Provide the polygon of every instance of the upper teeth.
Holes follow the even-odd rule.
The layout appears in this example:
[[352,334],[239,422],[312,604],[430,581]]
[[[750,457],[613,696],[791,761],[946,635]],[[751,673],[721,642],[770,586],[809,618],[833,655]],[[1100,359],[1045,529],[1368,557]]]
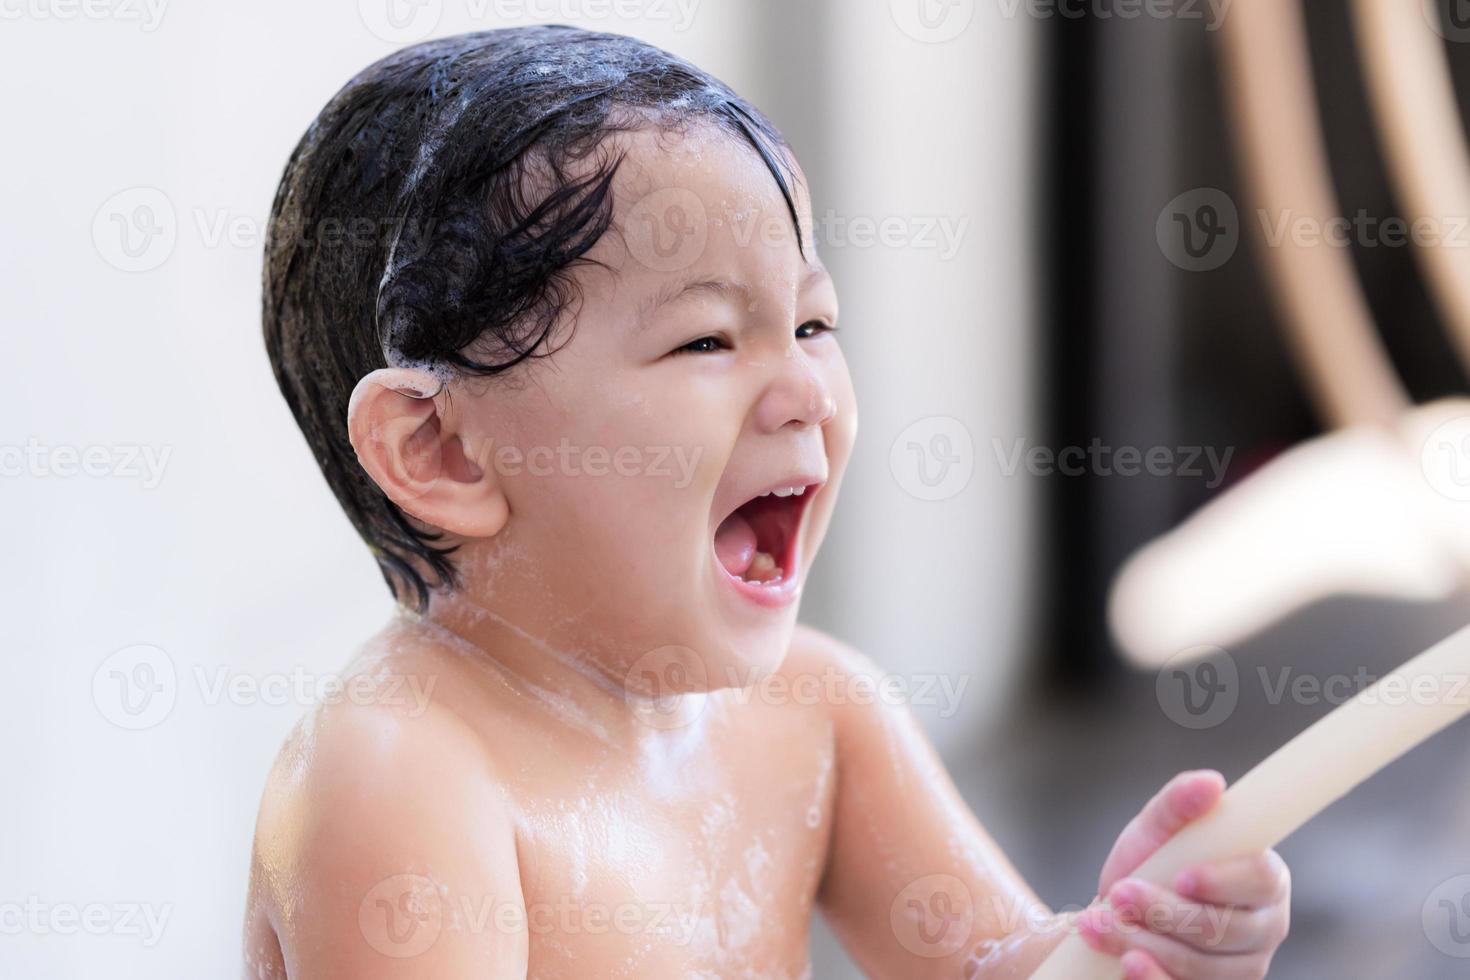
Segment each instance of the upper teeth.
[[775,489],[766,491],[761,494],[762,497],[773,495],[780,497],[785,497],[795,495],[799,496],[804,494],[805,486],[795,486]]

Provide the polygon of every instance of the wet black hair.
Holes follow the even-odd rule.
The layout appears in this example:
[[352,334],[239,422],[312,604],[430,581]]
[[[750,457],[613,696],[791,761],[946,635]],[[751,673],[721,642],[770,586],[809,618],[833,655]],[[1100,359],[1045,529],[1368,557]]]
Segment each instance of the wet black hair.
[[396,52],[363,70],[329,101],[292,152],[274,199],[263,256],[264,339],[277,382],[339,503],[375,557],[396,599],[424,611],[432,589],[454,588],[458,577],[443,535],[414,521],[385,496],[358,462],[347,432],[348,399],[360,378],[384,366],[416,366],[440,375],[500,376],[528,359],[550,353],[553,330],[577,300],[570,274],[613,223],[612,182],[624,156],[607,150],[608,136],[644,128],[677,131],[708,120],[754,147],[777,182],[801,241],[787,142],[768,119],[724,84],[688,62],[635,38],[553,25],[487,31],[432,40]]

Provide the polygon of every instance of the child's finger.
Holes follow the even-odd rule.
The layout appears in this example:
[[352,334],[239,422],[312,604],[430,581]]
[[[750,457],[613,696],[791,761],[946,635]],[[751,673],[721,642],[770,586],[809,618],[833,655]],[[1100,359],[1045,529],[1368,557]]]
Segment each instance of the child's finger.
[[1125,980],[1172,980],[1159,964],[1145,952],[1134,950],[1125,954],[1121,959],[1121,964],[1124,971]]
[[1175,889],[1181,896],[1208,904],[1242,906],[1259,908],[1280,903],[1290,892],[1290,872],[1284,861],[1273,849],[1261,854],[1192,866],[1183,870],[1175,879]]
[[1187,900],[1168,890],[1139,879],[1127,878],[1113,887],[1107,898],[1115,916],[1124,925],[1146,929],[1157,934],[1170,936],[1191,947],[1206,953],[1242,953],[1272,948],[1284,938],[1287,927],[1280,909],[1272,908],[1257,909],[1198,903]]
[[1100,878],[1099,893],[1105,895],[1115,882],[1130,873],[1185,825],[1212,809],[1224,791],[1225,780],[1218,772],[1206,770],[1182,773],[1169,782],[1123,830],[1104,865]]
[[1222,980],[1258,980],[1265,975],[1270,956],[1267,952],[1233,953],[1207,953],[1193,948],[1174,938],[1157,934],[1136,926],[1101,930],[1092,917],[1083,915],[1078,922],[1079,932],[1091,947],[1109,955],[1126,958],[1131,951],[1145,952],[1162,970],[1162,975],[1173,978],[1218,978]]

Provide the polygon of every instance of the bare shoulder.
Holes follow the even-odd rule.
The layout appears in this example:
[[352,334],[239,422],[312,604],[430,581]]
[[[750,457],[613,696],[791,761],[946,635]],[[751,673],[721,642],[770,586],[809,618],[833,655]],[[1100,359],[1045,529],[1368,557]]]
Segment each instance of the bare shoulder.
[[[439,911],[457,896],[520,896],[512,811],[484,741],[453,712],[432,700],[347,698],[315,709],[290,733],[271,770],[258,813],[252,871],[258,893],[251,901],[263,906],[278,936],[286,961],[298,964],[317,958],[337,976],[375,977],[394,958],[411,954],[420,966],[449,969],[458,962],[513,962],[524,953],[524,938],[508,934],[438,936]],[[421,959],[411,947],[434,934]]]
[[481,740],[452,712],[430,701],[416,708],[385,704],[344,702],[316,707],[296,725],[280,749],[267,781],[258,823],[258,836],[284,824],[295,834],[329,818],[336,836],[360,823],[368,833],[390,815],[411,815],[430,805],[473,797],[497,798],[493,764]]
[[813,627],[797,624],[788,653],[780,672],[792,686],[804,685],[820,693],[820,700],[839,732],[845,727],[874,723],[884,714],[888,674],[869,657],[851,645]]
[[787,659],[783,666],[783,671],[788,669],[795,673],[802,673],[814,670],[826,670],[835,671],[847,676],[879,676],[882,672],[872,660],[851,645],[809,625],[798,623],[794,630]]

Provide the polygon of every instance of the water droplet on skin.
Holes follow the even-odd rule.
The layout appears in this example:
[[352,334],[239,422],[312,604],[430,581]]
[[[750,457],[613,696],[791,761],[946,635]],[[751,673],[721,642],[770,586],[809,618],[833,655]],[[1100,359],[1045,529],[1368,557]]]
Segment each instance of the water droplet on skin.
[[806,816],[806,825],[812,829],[816,829],[819,825],[821,821],[821,814],[819,808],[814,805],[808,808]]

